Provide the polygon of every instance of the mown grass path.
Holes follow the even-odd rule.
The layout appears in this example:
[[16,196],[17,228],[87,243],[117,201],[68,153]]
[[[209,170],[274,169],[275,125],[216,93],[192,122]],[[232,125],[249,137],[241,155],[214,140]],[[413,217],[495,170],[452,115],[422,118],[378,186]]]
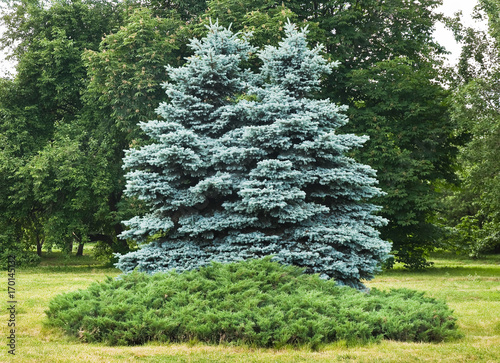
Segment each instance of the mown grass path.
[[[16,356],[9,355],[6,343],[8,314],[6,309],[2,309],[1,318],[4,341],[0,346],[0,362],[217,362],[334,362],[338,361],[361,362],[500,362],[500,256],[491,256],[487,259],[477,260],[460,259],[449,255],[435,255],[432,259],[435,263],[434,267],[421,271],[410,271],[397,269],[383,273],[367,284],[380,289],[405,288],[425,291],[426,295],[445,300],[454,311],[464,338],[458,341],[435,344],[403,343],[387,341],[377,344],[349,347],[343,342],[327,346],[317,352],[303,350],[283,349],[278,351],[271,349],[259,349],[225,346],[209,346],[198,344],[174,344],[168,345],[152,344],[135,347],[112,347],[96,344],[83,344],[56,331],[44,328],[45,312],[51,298],[60,293],[85,288],[93,281],[101,281],[106,276],[117,276],[119,271],[94,265],[92,259],[68,260],[47,258],[40,267],[33,269],[18,269],[16,276],[17,297],[16,334]],[[7,307],[7,276],[5,271],[2,280],[3,306]]]

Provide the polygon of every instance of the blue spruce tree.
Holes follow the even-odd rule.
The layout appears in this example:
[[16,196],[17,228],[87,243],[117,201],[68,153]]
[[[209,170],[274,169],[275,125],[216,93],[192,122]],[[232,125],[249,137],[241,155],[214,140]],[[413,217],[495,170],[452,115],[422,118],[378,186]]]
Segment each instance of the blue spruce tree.
[[267,47],[258,53],[262,62],[259,75],[242,69],[241,64],[253,51],[246,38],[214,24],[203,40],[192,40],[193,56],[180,68],[167,67],[171,81],[165,85],[169,100],[157,109],[163,120],[144,123],[140,125],[153,142],[149,145],[128,151],[124,160],[125,167],[129,169],[126,193],[141,200],[149,206],[151,212],[124,222],[130,228],[121,236],[143,242],[154,240],[137,251],[119,256],[118,268],[127,273],[136,268],[151,273],[175,269],[179,272],[207,265],[211,261],[230,262],[273,255],[275,260],[304,267],[308,273],[318,273],[339,283],[362,289],[361,279],[370,279],[387,256],[391,245],[379,238],[378,229],[386,220],[374,214],[378,208],[366,201],[380,194],[374,170],[346,156],[346,152],[363,144],[368,138],[354,135],[338,135],[334,130],[347,122],[343,109],[328,101],[313,99],[310,95],[319,89],[322,76],[334,67],[321,56],[321,47],[308,49],[305,29],[299,31],[291,24],[286,25],[286,38],[276,47]]

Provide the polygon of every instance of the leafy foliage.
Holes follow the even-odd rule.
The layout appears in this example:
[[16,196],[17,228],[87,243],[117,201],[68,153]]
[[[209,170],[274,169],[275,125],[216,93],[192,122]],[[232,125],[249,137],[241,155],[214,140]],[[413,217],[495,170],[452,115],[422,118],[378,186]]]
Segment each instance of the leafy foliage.
[[[382,238],[392,242],[395,259],[409,267],[425,267],[427,254],[435,248],[438,231],[434,223],[436,210],[442,199],[441,186],[444,180],[454,180],[452,165],[457,153],[456,145],[461,143],[454,131],[456,126],[449,116],[446,98],[450,93],[441,86],[428,80],[441,80],[444,72],[440,56],[445,51],[433,38],[433,30],[436,23],[445,19],[436,10],[441,0],[407,1],[396,0],[384,1],[373,0],[339,1],[295,1],[273,2],[264,0],[248,2],[243,6],[239,0],[217,0],[209,3],[209,14],[231,24],[235,31],[255,30],[257,38],[251,43],[257,46],[278,41],[280,37],[267,34],[271,29],[275,32],[281,25],[280,10],[292,19],[309,24],[311,42],[325,44],[325,57],[340,62],[337,70],[325,76],[321,89],[315,97],[327,97],[337,103],[348,105],[349,122],[341,131],[371,136],[362,151],[353,153],[358,160],[378,170],[381,189],[388,194],[374,200],[383,207],[380,214],[390,221],[381,231]],[[419,142],[409,143],[398,139],[397,135],[406,135]],[[405,113],[405,107],[411,108],[413,113]],[[419,98],[412,101],[413,97],[422,94]],[[390,83],[385,77],[390,74]],[[398,68],[392,72],[391,66]]]
[[361,279],[369,279],[387,257],[390,245],[379,238],[376,228],[384,224],[385,220],[372,214],[377,208],[365,201],[382,193],[376,187],[375,171],[345,156],[345,152],[362,144],[367,138],[336,134],[334,130],[346,122],[340,108],[327,100],[314,100],[309,98],[310,93],[319,90],[321,74],[331,71],[332,66],[319,53],[322,48],[307,49],[306,31],[298,31],[289,23],[286,27],[286,38],[276,47],[268,46],[258,54],[263,62],[260,74],[253,74],[238,67],[253,49],[247,41],[213,24],[206,39],[192,41],[191,45],[195,52],[185,66],[178,68],[168,67],[172,82],[166,86],[171,102],[162,104],[158,110],[164,121],[151,121],[140,125],[154,143],[127,152],[124,162],[129,169],[126,193],[147,203],[151,212],[124,222],[131,228],[121,236],[142,241],[149,236],[156,236],[156,241],[136,252],[121,256],[117,266],[124,271],[131,271],[138,265],[141,271],[154,272],[172,269],[191,269],[208,264],[212,260],[227,262],[274,254],[276,259],[284,263],[307,267],[309,272],[320,273],[339,282],[362,288]]
[[228,342],[263,347],[280,347],[286,345],[305,345],[316,348],[323,344],[340,340],[367,342],[385,339],[404,341],[437,342],[459,336],[454,318],[445,303],[424,297],[423,293],[402,289],[385,292],[373,289],[368,295],[321,279],[316,275],[306,275],[299,268],[281,265],[266,258],[231,264],[212,264],[197,271],[149,275],[136,272],[92,285],[87,289],[60,295],[51,301],[47,314],[50,325],[63,328],[68,334],[79,338],[85,342],[103,342],[121,345],[143,344],[149,341],[180,342],[195,340],[215,344]]
[[329,96],[350,106],[348,110],[350,121],[342,131],[370,135],[370,140],[363,149],[354,152],[357,159],[377,169],[381,189],[388,194],[375,199],[375,203],[382,206],[381,215],[389,220],[389,224],[381,229],[381,237],[392,242],[395,260],[411,268],[426,267],[428,253],[434,249],[439,235],[433,219],[442,197],[438,190],[443,180],[453,180],[453,161],[456,156],[458,142],[454,134],[455,125],[449,116],[446,98],[449,94],[438,81],[442,78],[442,65],[438,56],[444,49],[434,41],[432,34],[435,24],[442,18],[434,11],[440,2],[435,0],[416,2],[366,0],[362,1],[330,1],[326,9],[318,8],[317,17],[325,33],[327,49],[341,62],[340,72],[330,75],[327,91]]
[[[182,26],[182,22],[173,16],[169,18],[157,18],[152,16],[151,11],[145,8],[136,9],[125,19],[124,23],[116,33],[108,34],[99,45],[99,51],[88,50],[83,54],[90,81],[85,90],[84,98],[87,108],[95,112],[89,115],[91,125],[101,128],[96,137],[104,137],[104,129],[112,133],[123,133],[114,137],[121,142],[119,146],[123,148],[138,138],[137,123],[147,121],[155,116],[154,110],[158,107],[159,99],[164,93],[160,85],[161,81],[166,79],[165,64],[173,64],[178,61],[179,54],[175,51],[179,47],[177,39],[177,29]],[[100,121],[99,116],[105,119]]]
[[[461,181],[459,187],[454,189],[447,200],[447,209],[442,212],[449,232],[447,237],[453,249],[464,250],[472,256],[477,257],[482,253],[500,250],[500,176],[500,170],[498,160],[499,150],[500,124],[498,98],[500,94],[500,71],[498,64],[500,57],[500,40],[475,34],[467,39],[469,47],[465,48],[462,53],[463,63],[468,65],[461,74],[464,81],[455,91],[452,100],[452,116],[456,119],[460,129],[470,137],[468,143],[460,150],[457,173]],[[483,6],[489,10],[496,9],[493,2],[484,2]],[[495,19],[491,24],[491,35],[495,35]],[[496,19],[497,11],[489,15]],[[474,74],[475,78],[469,78],[470,74]]]
[[35,244],[39,255],[43,244],[49,245],[56,243],[70,251],[74,240],[84,243],[90,231],[96,231],[98,223],[91,212],[97,200],[91,180],[91,173],[96,164],[85,148],[87,140],[85,131],[76,121],[83,105],[79,96],[84,86],[86,73],[81,57],[83,49],[96,49],[104,33],[115,26],[121,17],[114,4],[104,1],[55,1],[48,4],[34,0],[15,1],[11,10],[1,18],[8,28],[3,35],[2,45],[15,44],[14,54],[18,59],[16,79],[3,82],[0,92],[0,117],[2,138],[9,140],[2,145],[2,159],[6,161],[7,175],[2,181],[1,204],[10,206],[2,210],[0,224],[9,227],[11,241],[19,247]]
[[[208,25],[211,19],[218,19],[219,23],[224,24],[231,24],[231,28],[235,31],[252,32],[252,36],[248,41],[253,45],[259,47],[266,45],[271,45],[276,46],[282,38],[284,27],[288,21],[297,22],[297,15],[290,10],[285,3],[280,3],[270,0],[259,0],[241,3],[237,1],[229,0],[219,0],[215,1],[209,1],[208,9],[204,15],[202,25]],[[314,24],[311,24],[313,29],[315,29]],[[206,30],[204,27],[199,30]]]
[[359,158],[378,170],[381,184],[388,195],[377,199],[377,203],[383,205],[383,215],[391,221],[390,225],[382,228],[382,233],[393,241],[393,248],[396,259],[405,263],[407,267],[419,268],[425,266],[430,243],[436,240],[439,235],[437,228],[429,224],[429,218],[439,206],[440,193],[435,184],[431,184],[429,180],[437,181],[445,177],[451,180],[454,176],[448,162],[454,158],[455,148],[450,146],[449,140],[453,132],[453,124],[448,115],[447,91],[434,81],[438,76],[435,69],[430,65],[424,66],[406,58],[399,58],[389,61],[379,62],[369,70],[356,70],[351,73],[351,84],[356,95],[355,106],[348,111],[356,124],[361,124],[370,137],[367,147],[357,151]]
[[458,238],[467,251],[474,256],[500,248],[500,198],[500,172],[498,160],[499,151],[500,123],[497,100],[500,93],[499,83],[500,75],[497,70],[490,79],[475,79],[462,88],[454,95],[454,115],[471,134],[471,140],[461,151],[459,159],[460,167],[459,174],[462,180],[461,188],[448,199],[449,208],[446,212],[448,220],[452,224],[454,233],[451,238]]
[[[96,251],[109,258],[113,252],[126,252],[130,249],[127,243],[115,237],[123,230],[121,220],[139,211],[141,207],[134,207],[121,198],[124,185],[121,164],[124,149],[140,141],[140,133],[136,124],[144,116],[146,121],[159,102],[159,95],[163,94],[159,83],[165,80],[164,64],[174,62],[181,58],[175,51],[183,41],[179,18],[172,9],[180,4],[159,4],[155,11],[170,17],[166,18],[153,17],[148,9],[136,9],[141,5],[137,1],[114,2],[96,0],[54,1],[21,0],[13,2],[13,7],[1,18],[7,29],[2,39],[2,46],[14,45],[14,55],[19,61],[15,80],[3,82],[0,88],[0,116],[2,139],[7,139],[0,152],[6,174],[2,182],[0,224],[8,232],[10,243],[24,248],[36,245],[39,255],[43,245],[49,248],[55,243],[69,252],[74,242],[78,242],[81,252],[85,241],[99,241]],[[198,7],[198,1],[179,6],[184,10]],[[178,41],[174,33],[181,34]]]
[[136,200],[123,198],[124,180],[122,164],[125,148],[143,143],[144,136],[136,124],[142,121],[146,121],[154,117],[155,111],[164,93],[159,83],[166,79],[164,64],[178,62],[180,57],[177,49],[182,38],[182,22],[172,14],[170,18],[153,17],[151,11],[145,8],[132,9],[118,31],[103,38],[97,50],[86,50],[83,55],[89,80],[83,95],[84,105],[79,122],[87,130],[89,142],[88,147],[90,154],[94,155],[94,165],[98,160],[101,167],[95,170],[91,182],[101,194],[95,214],[104,227],[102,233],[110,237],[98,243],[97,248],[101,255],[109,257],[111,252],[128,252],[128,244],[115,237],[123,231],[121,220],[140,212],[142,207]]
[[471,29],[460,29],[459,37],[465,44],[462,51],[457,84],[451,100],[451,113],[461,132],[469,137],[468,142],[461,148],[457,162],[457,173],[461,183],[451,190],[446,202],[446,209],[442,210],[443,224],[447,227],[448,233],[446,239],[450,248],[465,252],[477,258],[482,253],[500,250],[500,164],[498,163],[500,130],[500,123],[498,101],[500,93],[500,70],[498,66],[500,59],[500,40],[496,28],[500,3],[496,1],[480,1],[479,7],[484,10],[489,17],[490,35]]

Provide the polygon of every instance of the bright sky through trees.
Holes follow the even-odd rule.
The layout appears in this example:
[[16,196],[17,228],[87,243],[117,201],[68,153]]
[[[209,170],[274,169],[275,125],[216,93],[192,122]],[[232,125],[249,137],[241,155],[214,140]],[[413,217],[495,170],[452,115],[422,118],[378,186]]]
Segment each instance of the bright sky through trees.
[[[439,10],[443,12],[446,16],[451,16],[458,11],[462,11],[463,15],[464,25],[473,26],[480,29],[486,29],[486,23],[479,23],[472,19],[472,12],[474,7],[477,3],[477,0],[443,0],[443,5]],[[441,44],[445,45],[448,50],[453,53],[448,57],[451,64],[455,64],[460,54],[460,45],[456,43],[451,32],[451,31],[445,29],[443,25],[439,24],[436,30],[435,35],[438,40]],[[0,78],[15,72],[15,63],[11,61],[6,60],[6,54],[2,51],[0,51]],[[0,4],[0,11],[3,12],[6,6]],[[0,35],[4,28],[0,26]]]
[[[462,22],[465,26],[469,26],[482,30],[487,30],[487,25],[486,21],[480,22],[472,18],[472,15],[474,8],[477,4],[477,0],[443,0],[443,5],[438,10],[445,14],[447,16],[453,16],[457,11],[462,11]],[[456,42],[451,31],[446,29],[443,24],[438,24],[436,28],[435,35],[436,39],[448,49],[451,53],[448,58],[449,62],[453,65],[456,64],[460,55],[461,46]]]
[[[8,61],[4,58],[6,57],[6,53],[4,51],[0,50],[0,77],[3,77],[10,73],[14,72],[15,63],[11,61]],[[5,10],[6,6],[5,4],[0,4],[0,13],[3,14]],[[3,34],[4,29],[3,25],[0,24],[0,37],[2,33]]]

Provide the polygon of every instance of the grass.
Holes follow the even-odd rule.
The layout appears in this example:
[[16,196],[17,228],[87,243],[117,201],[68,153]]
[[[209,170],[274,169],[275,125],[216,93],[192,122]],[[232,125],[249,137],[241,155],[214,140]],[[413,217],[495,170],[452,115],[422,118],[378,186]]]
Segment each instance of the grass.
[[[6,337],[0,347],[0,362],[191,362],[391,362],[498,362],[500,355],[500,256],[496,255],[480,260],[472,260],[447,254],[434,255],[431,260],[435,262],[434,267],[420,271],[409,271],[397,268],[379,275],[367,285],[381,289],[408,288],[426,292],[426,296],[444,299],[454,311],[464,338],[453,342],[435,344],[403,343],[390,341],[362,346],[349,346],[345,341],[330,345],[318,352],[285,348],[278,350],[235,347],[230,345],[209,346],[194,342],[187,344],[152,344],[136,347],[111,347],[100,344],[83,344],[64,335],[59,331],[46,329],[42,324],[46,319],[45,312],[51,299],[59,293],[86,288],[92,281],[101,281],[107,276],[117,276],[120,271],[110,268],[103,268],[90,257],[64,259],[56,253],[44,257],[41,266],[34,268],[16,270],[16,298],[17,302],[16,331],[16,356],[7,354]],[[1,317],[3,338],[7,332],[7,309],[2,309]],[[2,296],[6,297],[7,275],[3,273]],[[7,307],[7,297],[2,306]]]

